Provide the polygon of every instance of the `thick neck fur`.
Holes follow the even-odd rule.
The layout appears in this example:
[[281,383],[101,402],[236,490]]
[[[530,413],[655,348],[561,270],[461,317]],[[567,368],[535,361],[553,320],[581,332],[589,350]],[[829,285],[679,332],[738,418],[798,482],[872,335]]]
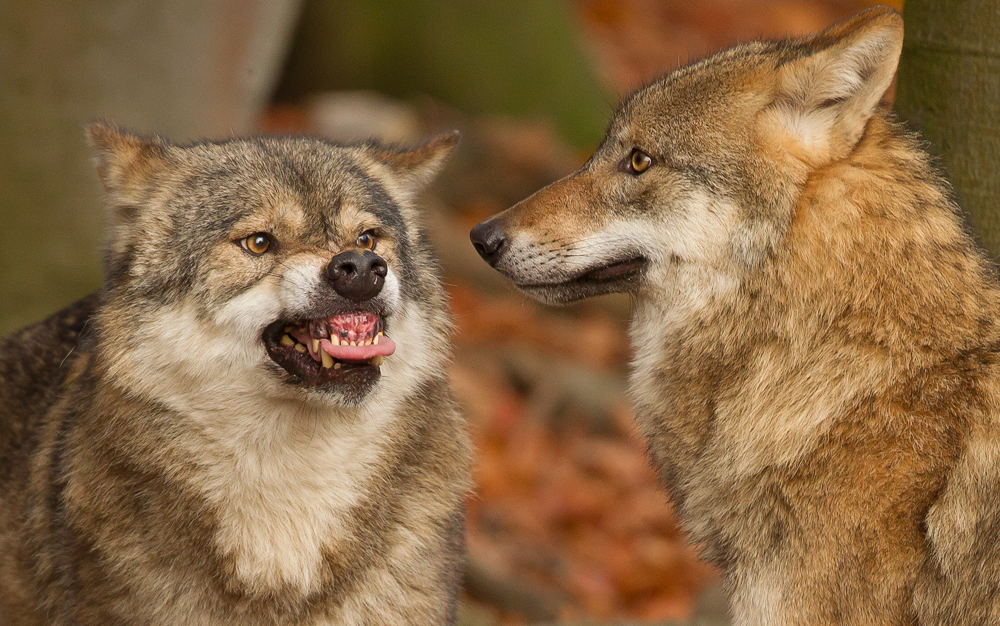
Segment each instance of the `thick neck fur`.
[[636,351],[631,380],[641,425],[650,439],[650,448],[696,540],[710,540],[713,532],[702,497],[710,493],[692,481],[736,479],[795,462],[809,454],[819,440],[858,401],[858,390],[890,390],[945,360],[993,349],[999,338],[995,318],[1000,298],[988,260],[964,230],[960,215],[947,196],[947,188],[913,138],[881,112],[870,121],[863,139],[847,157],[812,172],[800,191],[789,226],[772,253],[758,269],[748,270],[733,263],[711,268],[677,264],[667,269],[657,293],[641,296],[631,331]]
[[[403,405],[444,366],[446,355],[439,328],[429,328],[427,317],[416,313],[398,315],[394,327],[397,335],[408,338],[383,367],[383,377],[371,396],[358,406],[338,406],[298,390],[285,388],[262,369],[263,349],[253,346],[241,353],[241,341],[215,330],[182,304],[157,308],[139,324],[124,322],[130,311],[106,308],[96,322],[99,335],[104,327],[134,327],[134,333],[99,337],[89,373],[97,380],[97,393],[83,418],[88,442],[104,441],[104,454],[176,485],[204,508],[200,517],[212,529],[207,548],[216,554],[229,590],[262,595],[282,591],[305,598],[323,586],[323,556],[349,538],[350,513],[370,496],[372,481],[380,481],[379,468],[403,425],[398,420]],[[96,475],[92,485],[80,485],[81,494],[98,487],[105,479]]]

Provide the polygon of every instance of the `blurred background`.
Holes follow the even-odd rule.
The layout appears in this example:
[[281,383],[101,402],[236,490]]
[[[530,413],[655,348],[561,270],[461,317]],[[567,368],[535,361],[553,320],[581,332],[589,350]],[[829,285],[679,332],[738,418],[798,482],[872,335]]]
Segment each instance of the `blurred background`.
[[[608,297],[561,309],[540,307],[518,294],[477,258],[466,236],[471,226],[580,166],[592,151],[621,95],[680,65],[737,42],[815,32],[873,3],[866,0],[165,0],[154,2],[43,0],[18,3],[0,1],[5,16],[0,26],[0,330],[2,334],[47,315],[98,287],[104,213],[82,130],[86,122],[103,117],[140,133],[158,133],[177,141],[252,133],[309,133],[346,141],[374,136],[405,144],[445,129],[462,129],[463,142],[441,177],[422,199],[429,231],[442,261],[456,324],[456,355],[450,371],[478,448],[477,491],[469,501],[469,565],[461,617],[464,626],[506,624],[726,623],[715,572],[687,545],[633,428],[625,391],[629,299]],[[935,74],[912,73],[939,82],[959,73],[939,64]],[[913,109],[921,122],[931,123],[938,105]],[[907,32],[909,53],[929,50]],[[939,148],[960,134],[930,137]]]

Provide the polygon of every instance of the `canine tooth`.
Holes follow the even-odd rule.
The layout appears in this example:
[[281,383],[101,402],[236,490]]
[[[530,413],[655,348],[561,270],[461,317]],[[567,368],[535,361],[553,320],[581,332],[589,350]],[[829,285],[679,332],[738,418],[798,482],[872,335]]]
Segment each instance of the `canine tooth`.
[[296,343],[294,347],[294,349],[298,352],[302,353],[307,352],[307,349],[305,345],[301,343]]
[[312,341],[312,346],[313,352],[319,352],[320,343],[320,339],[313,338]]
[[340,369],[342,366],[342,364],[338,362],[335,362],[333,368],[336,369]]
[[377,366],[381,366],[384,360],[384,356],[380,355],[374,357],[369,361],[371,365]]
[[288,334],[284,334],[280,339],[280,343],[285,346],[294,346],[295,342]]
[[334,364],[333,358],[325,351],[321,353],[322,363],[323,368],[331,368]]
[[374,337],[373,342],[374,345],[378,345],[379,339],[379,338],[381,335],[381,333],[379,333]]

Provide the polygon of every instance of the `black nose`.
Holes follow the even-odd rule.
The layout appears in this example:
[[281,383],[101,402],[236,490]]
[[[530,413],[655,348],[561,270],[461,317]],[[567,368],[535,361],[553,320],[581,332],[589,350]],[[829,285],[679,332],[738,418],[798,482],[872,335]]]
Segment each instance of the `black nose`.
[[474,227],[470,232],[470,238],[474,247],[481,257],[492,266],[496,264],[505,249],[507,241],[504,235],[498,226],[491,220],[485,220]]
[[325,271],[327,279],[339,295],[354,301],[364,301],[372,298],[379,294],[383,286],[387,272],[387,264],[381,257],[368,250],[361,250],[351,249],[334,256],[327,266]]

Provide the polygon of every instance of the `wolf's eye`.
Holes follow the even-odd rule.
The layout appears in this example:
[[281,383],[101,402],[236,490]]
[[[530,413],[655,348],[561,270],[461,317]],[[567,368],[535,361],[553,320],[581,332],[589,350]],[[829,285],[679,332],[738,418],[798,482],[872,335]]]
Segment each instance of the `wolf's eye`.
[[267,252],[271,245],[271,238],[265,233],[255,233],[240,240],[240,245],[246,250],[252,254],[258,256]]
[[633,149],[625,168],[629,173],[638,175],[644,172],[652,165],[653,161],[652,157],[643,151],[638,149]]
[[369,250],[374,250],[376,241],[374,234],[370,231],[366,231],[360,235],[356,241],[356,246]]

